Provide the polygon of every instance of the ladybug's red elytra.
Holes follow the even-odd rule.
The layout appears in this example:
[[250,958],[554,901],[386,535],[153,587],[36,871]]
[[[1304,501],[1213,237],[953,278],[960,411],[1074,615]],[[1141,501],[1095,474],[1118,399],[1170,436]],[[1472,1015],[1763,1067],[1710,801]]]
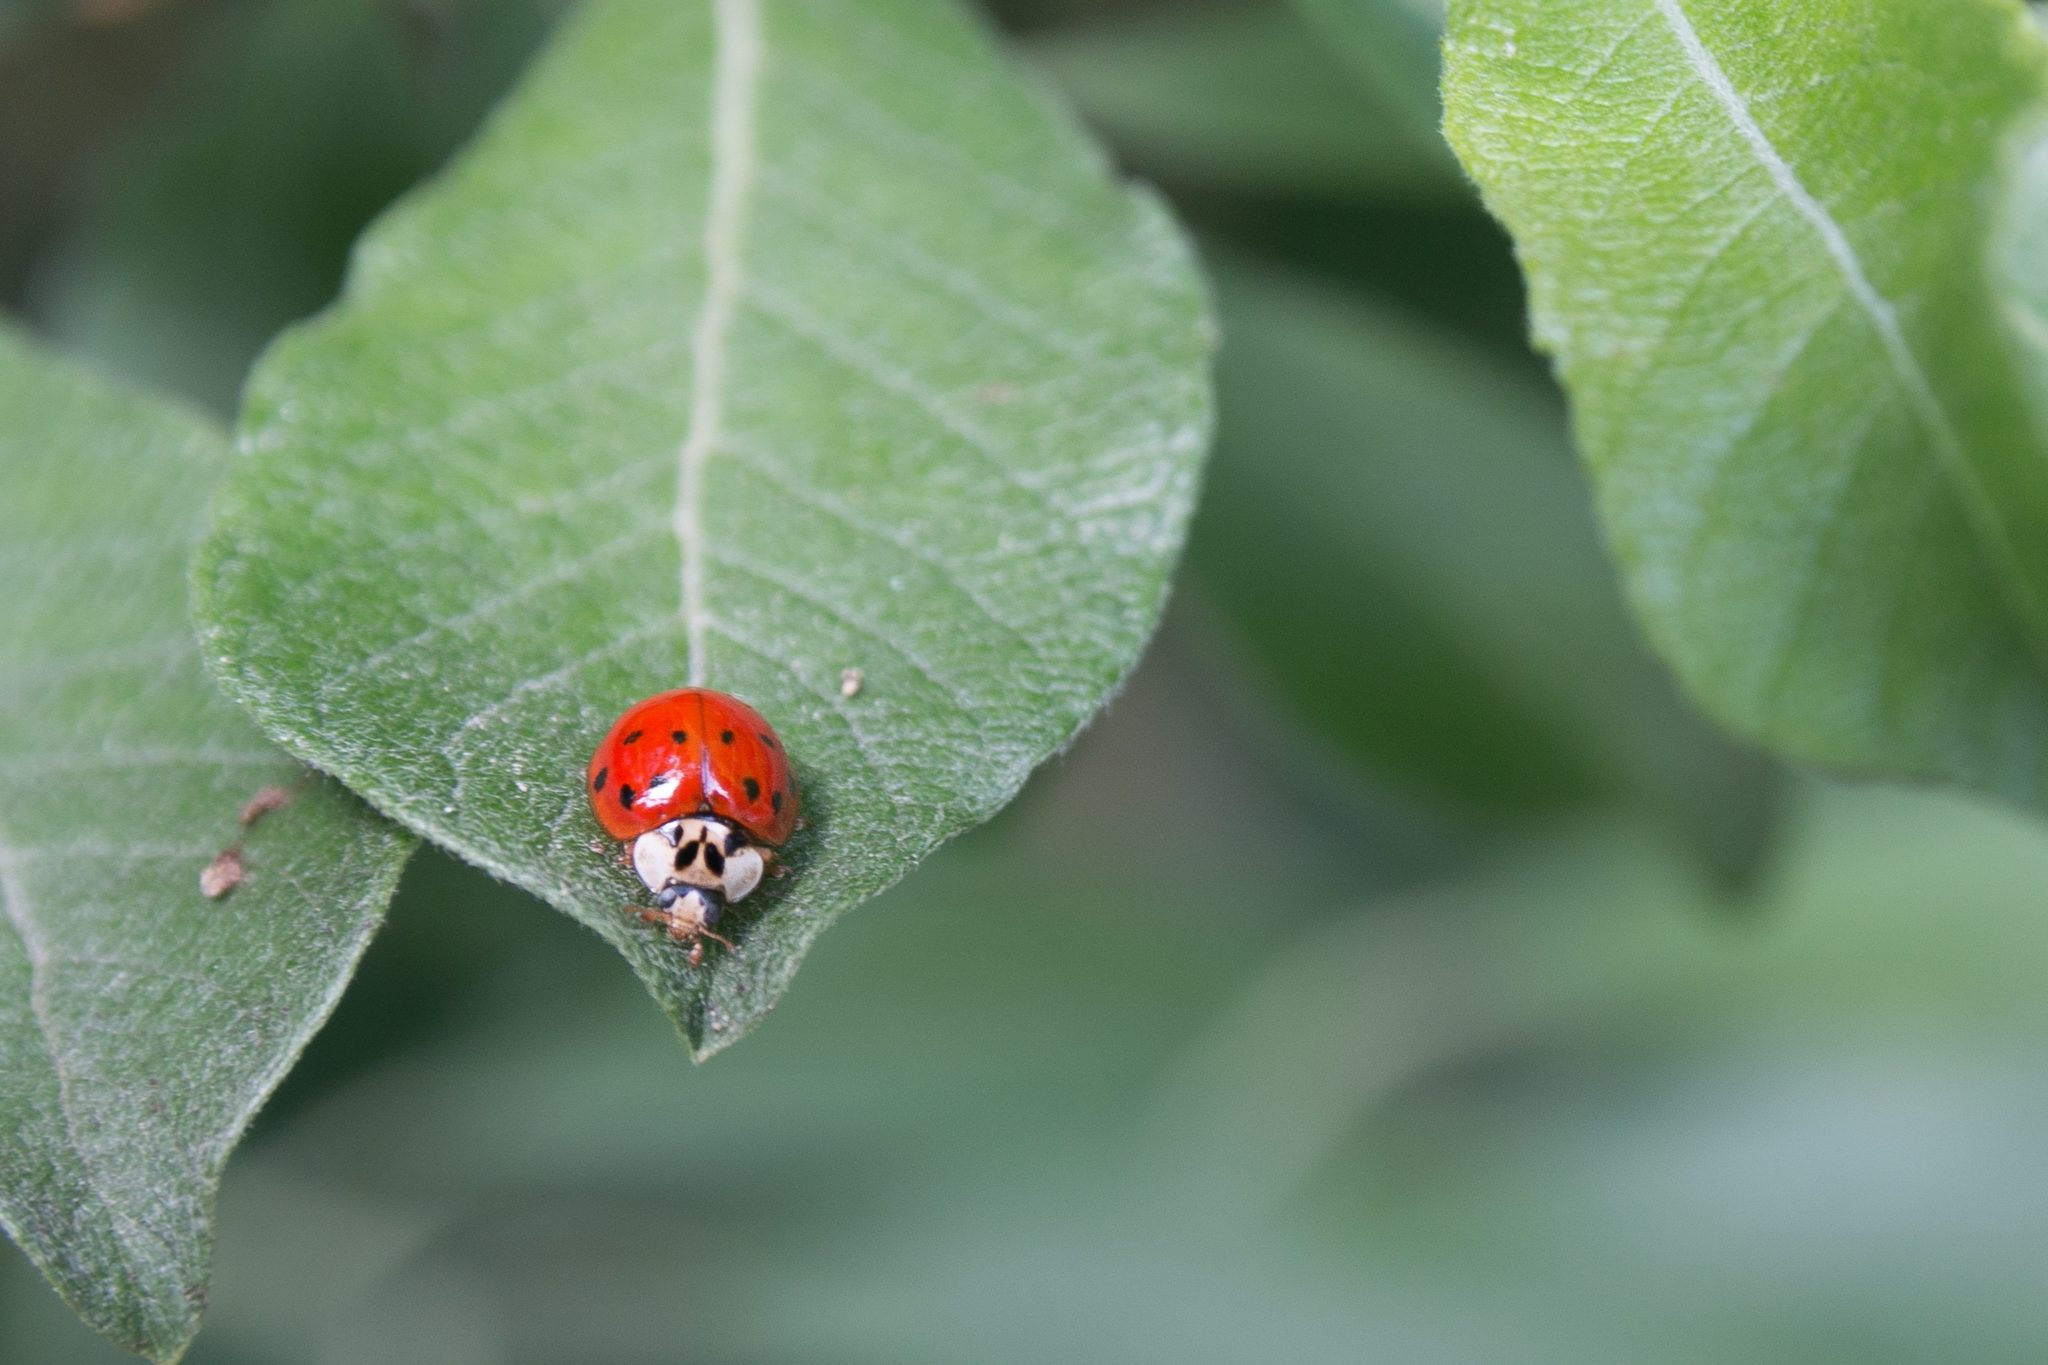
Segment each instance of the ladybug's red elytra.
[[656,908],[639,910],[643,919],[664,925],[676,942],[689,944],[691,964],[701,962],[705,937],[732,946],[713,931],[726,905],[746,897],[759,883],[773,860],[775,847],[786,841],[798,821],[799,796],[783,745],[768,722],[750,706],[725,693],[703,688],[684,688],[655,695],[626,710],[598,746],[588,768],[588,792],[594,814],[608,833],[629,845],[630,864],[656,899]]

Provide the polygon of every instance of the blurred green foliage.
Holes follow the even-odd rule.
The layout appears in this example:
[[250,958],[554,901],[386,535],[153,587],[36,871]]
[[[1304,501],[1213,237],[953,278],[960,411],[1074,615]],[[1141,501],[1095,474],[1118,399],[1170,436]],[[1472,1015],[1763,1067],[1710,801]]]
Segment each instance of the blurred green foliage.
[[[1784,778],[1688,717],[1621,620],[1554,401],[1519,346],[1521,297],[1505,244],[1451,177],[1422,195],[1378,166],[1435,174],[1369,74],[1314,156],[1263,158],[1243,128],[1172,110],[1212,89],[1198,58],[1221,26],[1305,41],[1304,19],[1278,6],[1011,0],[995,10],[1205,237],[1220,277],[1224,438],[1177,610],[1147,664],[1109,713],[1013,807],[822,942],[799,988],[744,1050],[694,1070],[608,949],[561,917],[440,857],[417,859],[359,978],[226,1175],[213,1306],[191,1362],[1295,1361],[1729,1362],[2024,1361],[2048,1354],[2037,1289],[2048,1252],[2048,1187],[2032,1139],[2046,1111],[2048,835],[1963,799]],[[0,65],[64,51],[74,85],[0,86],[0,278],[21,314],[80,353],[227,408],[251,353],[274,328],[320,304],[364,218],[448,153],[543,30],[547,7],[450,0],[162,0],[86,24],[82,5],[0,25]],[[0,1256],[0,1361],[121,1360],[74,1321],[19,1256]],[[1275,86],[1229,91],[1218,107],[1291,111],[1358,68],[1332,54],[1299,84],[1291,64],[1225,63]],[[31,131],[98,81],[97,121],[55,149]],[[144,76],[111,56],[134,24],[154,35]]]

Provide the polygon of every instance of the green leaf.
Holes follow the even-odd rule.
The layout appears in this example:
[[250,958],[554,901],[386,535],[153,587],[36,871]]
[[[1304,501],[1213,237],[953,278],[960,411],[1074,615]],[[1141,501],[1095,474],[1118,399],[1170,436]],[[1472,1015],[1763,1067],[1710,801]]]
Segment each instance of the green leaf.
[[1993,228],[1991,259],[1992,282],[2001,320],[2037,431],[2048,437],[2048,124],[2027,129],[2014,143]]
[[[204,674],[185,611],[185,567],[208,494],[226,467],[226,441],[195,417],[84,379],[0,331],[0,559],[7,587],[0,600],[0,907],[0,1221],[83,1319],[121,1345],[160,1360],[178,1356],[204,1309],[214,1193],[230,1147],[334,1003],[380,918],[411,841],[330,782],[312,782],[217,695]],[[238,843],[245,880],[215,900],[201,893],[201,871]],[[267,786],[294,796],[245,831],[237,812]]]
[[1268,683],[1333,751],[1455,810],[1501,817],[1602,800],[1626,802],[1663,816],[1718,866],[1737,873],[1752,865],[1773,805],[1768,770],[1688,708],[1635,635],[1613,581],[1555,399],[1488,356],[1386,309],[1228,258],[1215,262],[1223,327],[1217,453],[1190,553],[1203,586],[1252,650]]
[[1361,83],[1298,16],[1278,3],[1136,13],[1055,30],[1031,43],[1029,51],[1131,165],[1170,182],[1212,185],[1238,191],[1361,195],[1424,203],[1454,202],[1466,191],[1432,121],[1425,127],[1374,86]]
[[[853,5],[603,0],[586,8],[456,171],[370,233],[339,311],[277,345],[253,378],[242,462],[199,560],[200,616],[223,679],[275,735],[403,822],[582,920],[624,954],[703,1057],[738,1038],[773,1005],[817,934],[944,840],[989,816],[1102,705],[1153,627],[1185,528],[1206,432],[1208,321],[1186,248],[1156,202],[1119,190],[1069,121],[939,0]],[[764,887],[736,916],[737,951],[697,968],[622,908],[644,897],[587,811],[583,764],[613,718],[637,698],[693,680],[757,704],[788,742],[811,821],[785,851],[796,876]]]
[[2039,805],[2048,768],[2048,459],[2031,425],[1985,281],[1986,232],[2006,133],[2042,105],[2045,45],[2013,0],[1957,0],[1938,15],[1912,0],[1827,0],[1790,7],[1684,0],[1456,0],[1447,52],[1447,120],[1452,141],[1518,242],[1540,343],[1555,354],[1636,607],[1656,643],[1708,707],[1730,724],[1810,759],[1954,780]]

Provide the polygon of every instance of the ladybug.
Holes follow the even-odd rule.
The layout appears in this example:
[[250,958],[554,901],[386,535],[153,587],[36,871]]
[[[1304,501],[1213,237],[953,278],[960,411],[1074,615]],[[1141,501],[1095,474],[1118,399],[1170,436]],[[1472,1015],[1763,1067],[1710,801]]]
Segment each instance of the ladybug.
[[613,726],[590,759],[587,788],[594,814],[607,833],[628,844],[627,860],[655,898],[656,907],[637,910],[643,920],[664,925],[675,942],[690,944],[689,963],[701,963],[705,937],[733,946],[713,931],[725,906],[752,893],[772,865],[775,847],[786,841],[798,821],[799,797],[784,747],[768,722],[756,710],[724,692],[692,687],[657,694],[628,709]]

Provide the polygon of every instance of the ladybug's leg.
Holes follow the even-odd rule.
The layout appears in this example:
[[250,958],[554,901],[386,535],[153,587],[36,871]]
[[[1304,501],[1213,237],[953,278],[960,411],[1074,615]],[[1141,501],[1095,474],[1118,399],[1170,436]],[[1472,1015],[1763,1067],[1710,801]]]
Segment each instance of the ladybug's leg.
[[693,938],[707,938],[724,946],[730,951],[735,947],[729,940],[714,931],[713,927],[721,917],[725,904],[715,896],[705,894],[702,899],[708,903],[690,926],[690,933]]
[[688,927],[678,918],[656,912],[648,917],[666,922],[670,936],[677,942],[687,944],[686,962],[693,968],[702,965],[705,953],[705,940],[715,941],[730,951],[734,950],[734,945],[724,937],[702,926]]

